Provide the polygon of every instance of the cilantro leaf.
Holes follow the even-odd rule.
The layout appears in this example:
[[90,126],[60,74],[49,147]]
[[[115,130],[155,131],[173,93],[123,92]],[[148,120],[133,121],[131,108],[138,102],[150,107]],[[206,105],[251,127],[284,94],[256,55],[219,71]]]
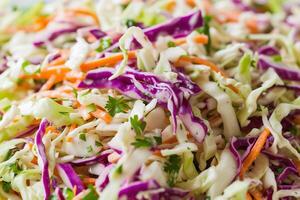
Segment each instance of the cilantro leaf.
[[84,141],[86,141],[86,137],[85,133],[81,133],[79,136],[79,140],[80,139]]
[[137,135],[140,136],[143,132],[146,126],[146,122],[142,120],[139,120],[137,115],[134,115],[134,116],[130,118],[130,122],[132,127]]
[[12,183],[8,182],[3,181],[2,184],[2,188],[4,192],[8,193],[11,189],[11,184]]
[[106,49],[111,46],[112,41],[111,38],[107,37],[105,38],[100,39],[99,47],[95,50],[98,52],[101,52],[105,50]]
[[115,98],[110,96],[107,98],[109,98],[107,104],[106,103],[105,107],[108,111],[111,116],[113,116],[118,113],[125,112],[129,109],[129,107],[123,97],[119,98]]
[[89,185],[88,187],[90,191],[86,196],[81,199],[83,200],[94,200],[99,198],[99,197],[95,189],[92,185]]
[[125,23],[126,27],[128,28],[134,26],[138,25],[137,24],[137,22],[132,19],[127,19]]
[[210,28],[209,24],[212,19],[212,17],[210,16],[205,16],[204,19],[204,24],[201,28],[197,29],[197,31],[198,33],[207,35],[208,39],[208,43],[205,46],[207,53],[209,54],[211,50],[211,41]]
[[132,143],[131,143],[134,147],[138,148],[149,147],[153,146],[152,140],[150,138],[144,137],[146,138],[136,138],[136,141]]
[[172,47],[176,47],[176,45],[173,41],[169,41],[167,44],[167,45],[169,48]]
[[73,189],[67,188],[66,187],[63,191],[63,196],[64,196],[66,200],[72,200],[74,197],[75,196],[72,190]]
[[167,160],[164,164],[164,170],[168,175],[168,185],[172,187],[176,182],[176,181],[181,164],[181,158],[177,155],[170,155]]

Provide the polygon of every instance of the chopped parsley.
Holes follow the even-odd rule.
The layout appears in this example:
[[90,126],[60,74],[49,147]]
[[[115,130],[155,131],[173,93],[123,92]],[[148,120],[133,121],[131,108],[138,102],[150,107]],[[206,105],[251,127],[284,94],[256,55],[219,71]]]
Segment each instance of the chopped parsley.
[[109,97],[107,104],[106,103],[105,107],[109,113],[112,117],[116,115],[115,114],[123,112],[125,112],[130,108],[127,103],[124,99],[123,97],[117,98],[116,98],[109,96],[108,99]]
[[22,169],[16,161],[15,163],[13,163],[9,166],[10,168],[14,173],[15,174],[19,174],[22,170]]
[[89,185],[88,187],[90,191],[86,196],[81,199],[83,200],[94,200],[99,198],[99,197],[95,189],[92,185]]
[[158,136],[155,136],[153,137],[157,145],[163,144],[162,143],[162,137]]
[[123,167],[124,166],[120,165],[117,167],[115,172],[118,174],[122,174],[123,168]]
[[81,133],[79,136],[80,139],[84,141],[86,141],[86,137],[85,133]]
[[154,145],[153,144],[151,138],[145,137],[143,138],[136,138],[136,141],[132,143],[131,144],[136,148],[150,147]]
[[3,181],[2,184],[2,188],[4,192],[8,193],[11,189],[11,184],[12,183],[8,182]]
[[111,46],[112,41],[111,38],[107,37],[100,39],[99,47],[95,50],[98,52],[101,52]]
[[272,60],[275,62],[281,62],[282,60],[282,59],[281,55],[274,55],[273,57],[272,55]]
[[87,147],[87,152],[89,153],[93,152],[93,149],[91,145]]
[[72,200],[74,197],[75,196],[72,190],[73,189],[67,188],[66,187],[63,191],[63,196],[64,196],[66,200]]
[[176,45],[173,41],[169,41],[167,44],[167,45],[170,49],[170,47],[175,47]]
[[138,25],[137,24],[137,22],[132,19],[127,19],[125,23],[126,27],[128,28],[134,26]]
[[98,147],[103,146],[101,142],[97,141],[95,141],[95,145]]
[[139,120],[137,115],[134,115],[134,116],[130,118],[130,122],[132,127],[137,135],[140,136],[141,136],[146,126],[146,122],[142,120]]
[[212,17],[210,16],[205,16],[204,19],[204,24],[201,28],[197,29],[197,31],[198,33],[207,35],[208,39],[208,43],[205,46],[207,53],[209,54],[211,50],[211,43],[210,28],[209,24],[212,19]]
[[164,164],[164,170],[168,175],[168,181],[167,179],[168,185],[172,187],[176,182],[176,181],[181,164],[181,158],[177,155],[170,155],[167,160]]

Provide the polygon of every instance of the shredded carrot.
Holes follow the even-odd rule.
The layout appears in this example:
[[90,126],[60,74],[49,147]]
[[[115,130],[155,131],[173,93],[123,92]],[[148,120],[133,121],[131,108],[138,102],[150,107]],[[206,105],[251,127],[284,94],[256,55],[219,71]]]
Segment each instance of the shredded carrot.
[[38,164],[38,160],[36,156],[35,155],[31,161],[31,163],[38,165],[36,164]]
[[191,7],[195,7],[196,5],[195,0],[185,0],[187,4]]
[[33,148],[33,143],[29,142],[28,145],[30,150],[31,149]]
[[239,175],[242,180],[244,176],[244,175],[249,168],[255,160],[259,155],[263,147],[266,142],[268,137],[270,134],[270,130],[267,128],[265,128],[263,132],[260,135],[254,145],[250,152],[242,164],[241,170]]
[[[88,71],[92,69],[94,69],[98,67],[107,66],[112,66],[116,64],[121,61],[122,61],[123,57],[123,54],[121,53],[117,53],[117,54],[107,57],[101,58],[97,60],[89,61],[81,65],[81,70],[84,71]],[[136,55],[135,51],[128,51],[128,59],[132,59],[136,57]]]
[[73,137],[69,136],[67,136],[66,139],[67,142],[72,142],[73,141]]
[[205,59],[204,59],[197,57],[187,56],[183,56],[181,57],[176,61],[175,66],[180,66],[180,63],[185,62],[192,62],[190,63],[205,65],[211,68],[211,70],[215,71],[216,72],[221,74],[221,75],[226,77],[225,73],[221,70],[213,63]]
[[41,88],[40,91],[50,90],[55,84],[56,80],[56,76],[54,75],[52,75]]
[[172,144],[177,142],[177,138],[174,134],[173,136],[164,141],[163,140],[163,144]]
[[[221,74],[222,76],[226,78],[227,76],[226,74],[213,63],[205,59],[204,59],[197,57],[186,56],[182,56],[174,63],[176,67],[177,66],[181,66],[181,63],[184,62],[190,62],[196,64],[206,65],[207,66],[212,70],[216,72]],[[235,92],[235,93],[239,93],[239,89],[234,86],[230,84],[226,86]]]
[[52,61],[47,65],[51,66],[54,66],[63,65],[65,62],[66,61],[64,57],[62,57],[62,56]]
[[239,19],[241,12],[237,10],[224,10],[220,11],[220,10],[217,12],[221,13],[217,16],[216,20],[220,23],[234,22],[238,22],[239,20]]
[[121,157],[118,153],[115,152],[111,153],[108,157],[108,161],[111,163],[117,163],[117,162]]
[[111,123],[112,119],[111,115],[105,111],[100,109],[97,109],[97,110],[91,113],[94,117],[104,120],[107,124]]
[[[199,44],[207,44],[208,42],[208,38],[207,36],[203,34],[200,34],[194,37],[194,41]],[[178,45],[176,46],[186,43],[186,38],[181,38],[174,40],[175,45]]]
[[155,150],[153,153],[153,155],[161,157],[163,157],[160,150]]
[[53,18],[53,16],[39,16],[34,22],[32,26],[28,27],[30,28],[29,32],[30,31],[36,32],[41,30],[44,29]]
[[251,195],[250,195],[248,191],[246,194],[246,200],[252,200],[253,199]]
[[300,125],[300,115],[296,115],[293,120],[296,124]]
[[259,29],[257,25],[257,20],[254,18],[250,19],[249,19],[245,21],[245,24],[248,29],[249,29],[251,33],[258,33],[259,31]]
[[293,160],[294,164],[295,164],[299,175],[300,175],[300,161],[298,160]]
[[91,11],[86,9],[77,8],[74,8],[66,10],[66,12],[71,14],[74,15],[82,15],[89,16],[94,20],[96,24],[99,24],[99,20],[96,14],[97,13],[95,13]]
[[73,194],[77,194],[77,185],[74,185],[73,190]]
[[84,179],[83,177],[83,182],[85,185],[89,185],[90,184],[94,185],[96,181],[96,179],[94,178],[85,177]]
[[70,128],[69,132],[70,131],[74,130],[77,126],[76,124],[71,124]]
[[257,190],[259,189],[254,188],[250,190],[250,192],[251,196],[255,199],[253,200],[262,200],[263,199],[263,195],[262,195],[261,191]]
[[174,0],[170,0],[165,6],[165,9],[170,12],[172,12],[173,11],[175,6],[176,6],[176,2]]
[[53,126],[49,126],[46,128],[46,132],[51,132],[49,131],[53,132],[56,132],[58,130]]

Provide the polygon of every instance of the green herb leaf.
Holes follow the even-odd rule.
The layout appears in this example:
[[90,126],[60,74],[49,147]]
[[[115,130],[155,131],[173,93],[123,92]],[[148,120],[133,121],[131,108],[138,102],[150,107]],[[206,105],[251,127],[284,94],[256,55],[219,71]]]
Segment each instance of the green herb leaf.
[[97,141],[95,141],[95,145],[98,147],[103,146],[103,144],[101,142]]
[[74,198],[74,194],[72,190],[73,189],[67,188],[66,187],[63,191],[63,196],[64,196],[66,200],[72,200]]
[[146,138],[136,138],[136,141],[132,143],[131,144],[136,148],[150,147],[153,146],[152,140],[150,138],[144,137]]
[[9,166],[10,168],[14,173],[15,174],[19,174],[22,170],[22,169],[16,161],[15,163],[14,163]]
[[164,170],[168,175],[168,182],[169,186],[173,187],[176,182],[176,181],[181,164],[181,158],[177,155],[170,155],[167,160],[164,164]]
[[91,145],[87,147],[87,152],[90,153],[94,150],[93,149]]
[[127,27],[128,28],[134,26],[138,25],[137,24],[137,22],[132,19],[127,19],[125,23],[125,24]]
[[106,103],[105,107],[108,111],[111,116],[113,116],[118,113],[125,112],[130,108],[127,104],[127,103],[124,99],[123,97],[119,98],[114,98],[110,96],[107,98],[109,98],[107,104]]
[[116,173],[118,174],[122,174],[123,168],[122,164],[121,166],[120,164],[116,169]]
[[272,60],[275,62],[281,62],[282,60],[282,59],[281,55],[274,55],[273,57],[272,55]]
[[130,118],[130,122],[132,127],[137,135],[140,136],[143,132],[146,126],[146,122],[142,121],[144,120],[139,120],[137,115],[134,115],[134,116]]
[[92,185],[89,185],[88,187],[90,191],[86,196],[81,199],[83,200],[94,200],[99,198],[99,197],[95,189]]
[[157,146],[158,145],[162,144],[162,137],[158,136],[155,136],[153,137],[156,142]]
[[169,41],[167,44],[167,45],[169,48],[172,47],[176,47],[176,45],[173,41]]
[[208,43],[206,44],[205,45],[206,50],[208,54],[210,54],[211,48],[211,39],[210,30],[210,26],[209,24],[212,19],[212,17],[210,16],[205,16],[204,19],[204,24],[201,28],[197,29],[197,31],[198,33],[207,35],[208,39]]
[[99,47],[95,50],[98,52],[102,52],[103,51],[109,47],[110,47],[112,42],[111,38],[107,37],[100,39]]
[[79,136],[80,139],[84,141],[86,141],[86,137],[85,133],[81,133]]
[[3,181],[2,184],[2,188],[4,192],[8,193],[11,189],[11,184],[12,183],[8,182]]

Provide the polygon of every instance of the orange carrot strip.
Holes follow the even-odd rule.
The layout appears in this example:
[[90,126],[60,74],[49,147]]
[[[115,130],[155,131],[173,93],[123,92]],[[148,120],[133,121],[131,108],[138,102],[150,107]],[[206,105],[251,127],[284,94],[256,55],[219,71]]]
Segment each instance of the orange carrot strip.
[[73,188],[73,194],[77,194],[77,186],[76,184]]
[[73,9],[68,9],[67,12],[72,14],[75,15],[82,15],[89,16],[94,20],[96,24],[99,24],[99,20],[97,16],[94,12],[84,9],[78,8],[71,8]]
[[172,12],[173,11],[175,6],[176,6],[176,2],[174,0],[170,0],[165,6],[165,9],[170,12]]
[[254,145],[250,152],[242,164],[242,169],[241,167],[240,175],[239,175],[241,179],[245,176],[244,175],[249,168],[255,160],[259,155],[264,145],[267,140],[267,139],[270,134],[270,130],[266,128],[265,128],[263,132],[260,135]]
[[190,62],[196,64],[200,64],[205,65],[211,68],[211,70],[215,71],[215,72],[219,73],[223,76],[226,77],[225,73],[221,70],[213,63],[205,59],[200,58],[196,57],[183,56],[181,57],[176,61],[175,65],[179,66],[181,62]]
[[160,150],[155,150],[153,153],[153,155],[161,157],[163,157]]
[[300,125],[300,115],[296,115],[293,120],[293,122],[294,122],[299,125]]
[[115,152],[111,153],[108,157],[108,161],[111,163],[117,163],[117,162],[121,157],[118,153]]
[[111,123],[112,119],[112,118],[108,112],[107,114],[107,112],[100,109],[97,109],[97,110],[91,113],[94,117],[104,120],[107,124]]
[[[84,71],[88,71],[92,69],[94,69],[98,67],[107,66],[111,66],[116,64],[121,61],[122,61],[123,57],[123,54],[121,53],[120,53],[107,57],[102,58],[97,60],[91,61],[86,62],[81,65],[81,70]],[[128,51],[128,59],[132,59],[136,57],[136,55],[135,51]]]
[[[207,44],[208,42],[208,37],[206,36],[207,35],[202,34],[198,35],[194,37],[194,41],[199,44]],[[180,38],[175,40],[174,41],[175,45],[181,45],[185,43],[186,43],[186,38]]]
[[67,136],[66,139],[67,142],[72,142],[73,141],[73,137],[69,136]]
[[257,33],[259,32],[259,28],[258,28],[256,19],[254,18],[252,19],[246,20],[245,23],[246,27],[250,30],[251,33]]
[[41,88],[40,91],[50,90],[55,84],[56,80],[56,76],[54,75],[52,75]]
[[53,16],[40,16],[34,21],[33,25],[28,27],[28,28],[32,29],[28,31],[31,31],[36,32],[41,30],[45,28],[51,20],[52,20]]
[[251,195],[250,195],[248,191],[246,194],[246,200],[252,200],[253,199]]
[[164,141],[163,144],[172,144],[177,142],[177,138],[174,134],[173,136]]
[[35,155],[31,161],[31,163],[38,165],[36,164],[38,164],[38,160],[36,156]]
[[255,188],[253,189],[251,189],[250,193],[252,197],[256,200],[262,200],[263,199],[263,195],[262,195],[261,191],[260,191]]
[[196,5],[195,0],[185,0],[187,4],[191,7],[195,7]]
[[[226,74],[213,63],[207,60],[201,58],[195,57],[182,56],[175,62],[175,66],[180,66],[180,63],[183,62],[190,62],[196,64],[206,65],[207,66],[212,70],[216,72],[221,74],[223,77],[227,77]],[[239,93],[239,92],[238,88],[234,87],[234,86],[230,84],[226,86],[235,92],[235,93]]]
[[83,182],[85,185],[89,185],[90,184],[94,185],[96,181],[96,179],[94,178],[85,177],[84,179],[83,177]]
[[293,160],[294,164],[295,164],[299,175],[300,175],[300,161],[296,160]]

